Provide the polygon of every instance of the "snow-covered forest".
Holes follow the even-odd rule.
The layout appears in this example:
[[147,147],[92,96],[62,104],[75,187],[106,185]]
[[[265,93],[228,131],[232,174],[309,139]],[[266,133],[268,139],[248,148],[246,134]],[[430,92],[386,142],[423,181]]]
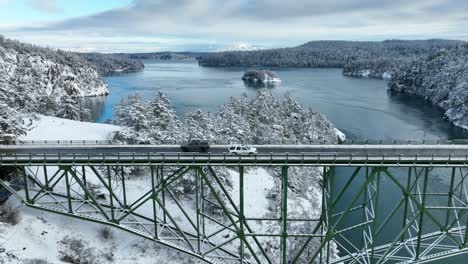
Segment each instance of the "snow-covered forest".
[[73,53],[60,50],[39,47],[0,37],[0,133],[24,133],[24,125],[20,114],[33,112],[75,120],[87,120],[89,112],[82,106],[80,98],[87,97],[105,95],[109,93],[106,85],[99,74],[91,63]]
[[208,54],[210,52],[172,52],[169,51],[165,52],[155,52],[141,53],[119,54],[115,54],[118,55],[122,55],[126,56],[131,59],[141,60],[142,59],[149,59],[170,60],[193,60],[202,55]]
[[312,41],[296,47],[290,48],[274,49],[250,51],[234,51],[204,54],[198,58],[199,65],[213,67],[227,67],[231,66],[254,67],[328,67],[345,68],[344,73],[353,76],[360,76],[380,78],[384,78],[383,74],[387,71],[390,76],[397,66],[408,61],[415,60],[432,52],[445,48],[454,48],[464,43],[460,41],[432,39],[434,40],[416,40],[412,41],[396,40],[389,40],[380,42],[348,41]]
[[144,63],[140,60],[132,59],[126,54],[114,54],[92,53],[77,53],[77,55],[83,58],[92,63],[94,69],[98,71],[102,75],[108,75],[126,73],[138,71],[144,69]]
[[252,144],[285,143],[309,143],[316,142],[337,143],[339,133],[332,123],[321,114],[304,107],[287,94],[280,98],[275,97],[267,89],[261,89],[253,99],[244,94],[238,97],[233,97],[227,102],[215,113],[210,113],[199,111],[191,112],[180,118],[176,114],[169,100],[160,92],[153,100],[143,101],[137,96],[132,96],[115,107],[114,124],[129,128],[118,133],[116,139],[132,143],[145,142],[149,143],[174,142],[183,142],[190,138],[199,138],[211,140],[220,143],[229,143],[240,142]]
[[438,51],[425,58],[413,62],[403,66],[396,71],[389,85],[390,89],[416,95],[423,97],[443,109],[447,118],[456,125],[468,129],[468,43],[455,49]]

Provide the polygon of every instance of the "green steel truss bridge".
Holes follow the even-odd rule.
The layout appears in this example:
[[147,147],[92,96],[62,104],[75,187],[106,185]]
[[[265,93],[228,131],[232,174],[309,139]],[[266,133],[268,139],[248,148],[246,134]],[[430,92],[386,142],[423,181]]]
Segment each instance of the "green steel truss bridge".
[[[36,209],[118,228],[182,252],[209,263],[402,263],[423,263],[468,253],[468,199],[467,184],[468,145],[456,144],[299,145],[276,145],[258,146],[259,154],[252,156],[233,156],[223,153],[225,146],[214,145],[210,153],[180,153],[177,145],[148,146],[114,145],[94,142],[72,143],[60,142],[41,144],[30,144],[0,146],[1,185],[27,206]],[[246,194],[248,170],[260,166],[277,173],[280,189],[271,199],[277,201],[278,207],[270,216],[246,215],[246,202],[253,198]],[[316,212],[308,217],[297,217],[291,214],[290,199],[295,190],[290,186],[297,170],[319,170],[324,174],[319,184],[321,191]],[[130,192],[128,174],[130,169],[142,169],[147,172],[150,184],[139,188],[138,193]],[[220,167],[227,167],[237,172],[237,192],[233,194],[221,173]],[[103,188],[103,192],[96,192],[96,181]],[[181,196],[180,186],[190,186]]]

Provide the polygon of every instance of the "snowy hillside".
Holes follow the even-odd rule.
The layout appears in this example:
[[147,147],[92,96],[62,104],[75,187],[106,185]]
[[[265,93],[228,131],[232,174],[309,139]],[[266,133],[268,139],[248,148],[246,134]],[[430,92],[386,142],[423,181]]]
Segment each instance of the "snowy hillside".
[[424,59],[418,60],[396,71],[390,84],[392,90],[403,92],[420,96],[440,107],[445,111],[445,117],[457,126],[468,129],[468,66],[468,43],[456,49],[444,50],[434,53]]
[[112,137],[113,134],[122,127],[112,125],[93,123],[82,122],[59,118],[41,115],[37,115],[37,120],[35,117],[29,127],[30,129],[27,134],[19,137],[20,140],[106,140]]
[[5,39],[0,39],[0,87],[7,91],[16,92],[33,92],[28,96],[35,97],[40,95],[59,96],[95,96],[108,94],[108,89],[99,75],[86,61],[71,53],[40,48]]
[[16,133],[21,130],[20,124],[11,118],[21,113],[35,112],[72,119],[84,119],[82,114],[84,110],[80,108],[78,97],[83,97],[107,95],[109,93],[106,85],[97,71],[93,69],[91,64],[85,60],[71,53],[33,46],[4,38],[0,36],[0,133],[4,131]]

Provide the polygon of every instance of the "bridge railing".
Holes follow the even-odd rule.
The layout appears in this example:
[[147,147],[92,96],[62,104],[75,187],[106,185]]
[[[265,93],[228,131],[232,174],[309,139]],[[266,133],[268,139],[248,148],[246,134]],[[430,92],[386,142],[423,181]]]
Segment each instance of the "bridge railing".
[[194,164],[203,163],[223,165],[228,164],[248,164],[257,165],[280,164],[313,165],[350,165],[354,164],[367,165],[380,165],[389,164],[405,166],[420,165],[434,166],[459,165],[468,166],[468,154],[448,154],[443,156],[432,154],[406,154],[402,153],[393,155],[373,153],[368,154],[364,153],[355,154],[331,153],[263,153],[250,156],[242,156],[232,155],[225,153],[214,154],[210,153],[193,153],[150,152],[146,153],[60,153],[54,154],[46,153],[40,154],[0,153],[0,166],[29,163],[30,164],[73,164],[77,163],[82,164],[117,164],[121,163],[130,164],[143,164],[154,163],[177,164]]
[[[159,140],[155,143],[147,142],[138,142],[134,143],[120,142],[109,140],[16,140],[16,145],[151,145],[166,144],[179,145],[184,144],[188,141],[172,140]],[[468,139],[454,139],[452,140],[347,140],[340,144],[349,145],[468,145]],[[228,142],[216,140],[210,140],[210,144],[226,144],[226,145],[239,143],[256,145],[257,144],[285,144],[302,145],[311,144],[315,145],[330,144],[330,142],[325,140],[317,141],[302,142],[294,140],[269,141],[258,143],[234,142]]]
[[16,140],[16,145],[102,145],[115,144],[115,143],[109,140]]

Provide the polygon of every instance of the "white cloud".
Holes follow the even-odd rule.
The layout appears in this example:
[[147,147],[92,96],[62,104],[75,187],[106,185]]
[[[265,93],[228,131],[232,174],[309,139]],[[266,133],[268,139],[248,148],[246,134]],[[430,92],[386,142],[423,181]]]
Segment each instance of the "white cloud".
[[[33,39],[36,34],[54,36],[58,39],[66,38],[69,43],[79,47],[96,47],[98,51],[105,47],[125,51],[140,49],[145,51],[149,49],[160,50],[170,49],[175,50],[185,47],[209,47],[213,50],[222,49],[253,49],[264,46],[294,46],[310,40],[324,39],[377,40],[392,38],[468,38],[468,19],[465,11],[468,7],[468,1],[464,0],[346,0],[297,0],[293,1],[275,0],[226,0],[222,1],[208,0],[134,0],[131,5],[88,16],[70,19],[45,25],[18,29],[6,32],[25,39]],[[155,45],[137,39],[147,38],[151,42],[159,42]],[[89,36],[94,37],[94,41],[88,40]],[[244,42],[234,43],[241,38]],[[53,5],[54,1],[45,1]],[[217,43],[214,47],[209,43]]]
[[28,5],[35,10],[47,13],[58,13],[63,11],[63,10],[59,5],[57,1],[58,0],[26,0],[26,4]]

